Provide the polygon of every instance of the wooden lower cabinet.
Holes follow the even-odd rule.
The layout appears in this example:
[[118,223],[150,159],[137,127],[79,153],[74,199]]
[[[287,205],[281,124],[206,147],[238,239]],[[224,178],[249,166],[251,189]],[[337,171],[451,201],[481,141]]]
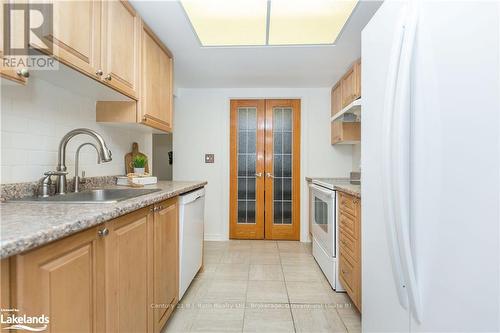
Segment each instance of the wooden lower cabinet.
[[178,207],[177,198],[167,200],[155,206],[154,222],[154,296],[154,331],[159,333],[170,316],[178,301],[179,290],[178,273],[179,261],[178,229]]
[[103,243],[98,234],[98,228],[92,228],[32,251],[11,258],[12,277],[11,282],[11,306],[20,310],[16,315],[40,316],[44,315],[50,317],[47,332],[105,332],[104,311],[104,291],[103,287],[104,269]]
[[360,199],[351,195],[339,192],[338,198],[339,234],[339,271],[340,280],[357,309],[361,312],[361,224]]
[[[1,260],[0,265],[0,307],[3,309],[9,309],[11,305],[10,281],[10,259],[6,258]],[[4,329],[6,327],[10,325],[3,323],[0,325],[0,329]]]
[[109,234],[104,236],[106,260],[105,274],[106,278],[106,331],[113,332],[152,332],[150,309],[151,297],[150,293],[152,273],[150,259],[153,215],[151,209],[147,207],[118,218],[105,224]]
[[177,304],[179,263],[178,240],[178,209],[177,198],[173,198],[152,206],[146,207],[115,219],[36,249],[2,260],[0,273],[1,291],[0,297],[2,308],[14,307],[21,311],[16,314],[35,316],[45,315],[49,317],[48,332],[160,332]]

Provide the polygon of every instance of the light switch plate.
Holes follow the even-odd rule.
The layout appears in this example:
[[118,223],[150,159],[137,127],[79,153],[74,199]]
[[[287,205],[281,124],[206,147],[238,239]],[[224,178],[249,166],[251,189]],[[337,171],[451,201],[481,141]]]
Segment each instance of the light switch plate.
[[205,154],[205,163],[214,163],[214,154]]

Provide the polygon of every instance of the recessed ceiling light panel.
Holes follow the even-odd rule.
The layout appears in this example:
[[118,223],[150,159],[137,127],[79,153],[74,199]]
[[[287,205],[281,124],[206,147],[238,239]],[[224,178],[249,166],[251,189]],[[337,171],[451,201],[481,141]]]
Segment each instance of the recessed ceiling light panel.
[[336,40],[354,9],[359,0],[213,0],[181,0],[184,9],[200,41],[203,46],[253,46],[276,45],[306,45],[333,44]]
[[266,45],[266,34],[267,0],[182,0],[181,2],[202,45],[205,46],[229,46]]
[[333,44],[350,16],[358,1],[336,0],[272,0],[270,8],[270,15],[269,38],[268,44],[273,45],[293,45],[316,44]]

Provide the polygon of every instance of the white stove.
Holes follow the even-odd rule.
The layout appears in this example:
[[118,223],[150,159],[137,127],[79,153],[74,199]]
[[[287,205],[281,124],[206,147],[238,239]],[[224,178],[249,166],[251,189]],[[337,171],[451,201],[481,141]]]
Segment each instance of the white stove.
[[337,206],[336,193],[334,186],[340,183],[344,183],[349,180],[334,178],[320,178],[313,179],[310,185],[310,205],[311,209],[310,216],[310,225],[313,242],[313,255],[324,273],[333,289],[337,291],[345,291],[339,280],[338,257],[337,259],[338,249],[337,214]]
[[319,178],[315,179],[312,179],[312,183],[331,190],[333,191],[334,189],[335,184],[337,184],[340,182],[344,182],[347,180],[336,178]]

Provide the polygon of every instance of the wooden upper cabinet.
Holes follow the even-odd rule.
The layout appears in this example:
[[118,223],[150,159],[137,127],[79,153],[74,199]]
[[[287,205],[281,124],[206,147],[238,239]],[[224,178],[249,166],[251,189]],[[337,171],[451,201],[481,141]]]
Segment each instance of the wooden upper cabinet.
[[137,102],[123,101],[98,101],[96,105],[96,121],[101,122],[124,123],[139,123],[166,132],[171,132],[173,128],[173,58],[171,53],[161,42],[147,26],[142,21],[140,29],[139,45],[140,55],[140,70],[138,75],[140,79],[139,97]]
[[361,127],[360,122],[345,122],[340,119],[331,122],[331,144],[355,144],[360,142],[361,134]]
[[151,332],[152,317],[150,309],[151,299],[151,281],[152,277],[150,268],[151,249],[152,242],[151,223],[152,216],[149,207],[122,216],[104,224],[110,233],[105,237],[106,271],[105,281],[106,289],[106,332]]
[[333,116],[342,110],[342,102],[341,89],[342,87],[339,81],[332,89],[331,96],[331,116]]
[[104,81],[115,89],[137,100],[139,94],[140,44],[140,33],[141,23],[138,15],[128,2],[116,0],[102,1],[102,77]]
[[141,75],[142,79],[140,110],[141,122],[164,131],[171,131],[173,126],[172,122],[173,102],[173,58],[170,52],[159,40],[147,26],[143,23],[142,30],[142,71]]
[[[331,97],[331,115],[333,116],[339,113],[344,108],[357,99],[361,97],[361,58],[354,63],[336,85],[332,88]],[[361,129],[360,122],[345,122],[342,117],[342,116],[331,122],[331,144],[355,144],[360,142],[361,136]]]
[[92,228],[77,234],[32,251],[11,258],[15,268],[13,272],[13,294],[11,298],[12,306],[20,310],[19,315],[36,316],[45,315],[50,317],[47,332],[102,332],[107,331],[104,326],[104,286],[99,282],[99,276],[105,272],[102,248],[102,240],[98,238],[98,228]]
[[178,209],[177,198],[173,198],[156,205],[156,210],[154,220],[154,303],[168,305],[160,308],[154,309],[154,332],[160,332],[177,304],[179,291],[179,283],[178,278],[179,274],[179,264],[178,260],[179,256],[178,243]]
[[99,78],[97,72],[101,67],[100,51],[101,43],[101,0],[56,1],[50,1],[52,6],[53,16],[53,29],[52,33],[48,32],[39,40],[36,36],[30,39],[30,45],[44,53],[50,54],[50,52],[45,45],[52,45],[52,53],[59,61],[80,71],[92,77]]
[[355,100],[361,97],[361,61],[360,59],[355,62],[342,78],[340,82],[342,87],[341,90],[341,98],[342,102],[341,109],[345,107]]

